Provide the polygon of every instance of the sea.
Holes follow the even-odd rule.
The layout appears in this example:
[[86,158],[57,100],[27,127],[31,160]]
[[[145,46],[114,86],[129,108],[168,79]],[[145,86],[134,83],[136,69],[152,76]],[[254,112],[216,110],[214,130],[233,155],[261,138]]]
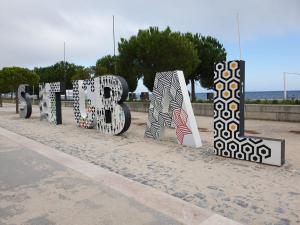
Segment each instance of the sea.
[[[246,90],[245,96],[245,100],[280,100],[284,99],[284,92],[282,91],[253,91],[247,92]],[[300,100],[300,90],[294,90],[290,91],[287,91],[287,99],[292,100],[296,100],[296,99]],[[208,95],[212,95],[214,93],[212,92],[209,92],[205,93],[196,93],[196,99],[199,100],[206,100],[208,99]],[[68,96],[67,100],[72,100],[72,93],[70,93],[66,96]],[[137,100],[138,99],[140,99],[140,93],[136,93]],[[3,94],[5,98],[6,97],[9,98],[10,96],[10,94]],[[61,98],[64,99],[64,98],[65,97]]]
[[[280,100],[284,99],[284,92],[282,91],[256,91],[254,92],[246,92],[245,95],[245,99],[248,100]],[[294,100],[298,99],[299,101],[300,99],[300,90],[295,90],[291,91],[287,91],[287,99]],[[206,93],[196,93],[196,99],[201,100],[206,100],[207,98],[208,93],[212,93],[213,95],[213,92],[210,92]]]

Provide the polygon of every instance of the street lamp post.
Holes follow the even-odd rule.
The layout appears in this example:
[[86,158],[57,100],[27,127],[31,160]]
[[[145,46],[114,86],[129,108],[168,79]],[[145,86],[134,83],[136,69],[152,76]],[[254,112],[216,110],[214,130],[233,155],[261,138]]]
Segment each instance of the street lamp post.
[[65,100],[67,100],[67,96],[66,81],[66,68],[65,53],[65,48],[66,44],[64,40],[64,81],[65,95]]
[[283,75],[284,81],[284,100],[288,99],[287,98],[286,84],[286,72],[284,72],[284,77]]
[[114,14],[113,16],[113,43],[114,57],[114,70],[116,76],[116,62],[115,47],[115,25]]

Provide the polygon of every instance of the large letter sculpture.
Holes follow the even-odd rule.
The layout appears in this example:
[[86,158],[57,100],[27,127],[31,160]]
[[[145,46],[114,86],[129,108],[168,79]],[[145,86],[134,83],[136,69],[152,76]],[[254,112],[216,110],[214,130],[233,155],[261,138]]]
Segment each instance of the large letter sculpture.
[[202,145],[195,118],[192,108],[187,89],[183,73],[182,71],[172,71],[168,72],[157,73],[155,79],[149,110],[148,120],[145,132],[145,136],[157,139],[162,136],[165,126],[170,127],[175,127],[177,139],[179,144],[194,147],[199,147]]
[[[131,123],[131,116],[129,108],[122,102],[126,100],[128,93],[128,86],[126,80],[119,76],[111,75],[107,75],[87,80],[81,80],[73,81],[73,88],[74,110],[75,119],[78,126],[86,128],[97,128],[102,133],[107,134],[118,135],[127,131]],[[87,100],[85,99],[85,95],[87,95]]]
[[62,84],[63,83],[57,82],[53,83],[47,83],[39,85],[40,89],[39,95],[40,99],[40,116],[41,120],[46,120],[53,124],[62,124],[61,102],[61,93],[64,92],[64,88]]
[[19,114],[21,118],[30,118],[32,111],[31,97],[29,93],[30,88],[29,85],[25,84],[20,84],[18,88],[18,92],[19,110]]
[[214,81],[215,96],[214,97],[214,150],[217,155],[268,164],[280,166],[283,165],[285,156],[285,141],[276,139],[252,137],[244,137],[244,99],[245,61],[231,61],[216,64],[215,68]]

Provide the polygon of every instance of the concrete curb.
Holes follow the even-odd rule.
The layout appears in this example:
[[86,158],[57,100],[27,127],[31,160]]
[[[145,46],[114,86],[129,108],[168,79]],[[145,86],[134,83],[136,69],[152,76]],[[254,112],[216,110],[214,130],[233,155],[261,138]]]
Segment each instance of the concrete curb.
[[122,176],[104,169],[99,166],[94,165],[62,152],[38,142],[23,136],[17,134],[0,127],[0,134],[12,141],[26,148],[36,152],[66,167],[70,168],[107,186],[110,188],[115,190],[124,195],[133,199],[146,206],[162,213],[176,220],[185,224],[192,225],[241,225],[241,224],[217,214],[184,201],[148,186],[139,183],[126,178]]

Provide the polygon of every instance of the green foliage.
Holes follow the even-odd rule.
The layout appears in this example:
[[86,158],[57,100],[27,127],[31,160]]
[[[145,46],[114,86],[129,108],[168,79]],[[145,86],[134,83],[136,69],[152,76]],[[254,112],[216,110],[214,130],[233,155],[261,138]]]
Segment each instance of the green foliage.
[[35,68],[34,70],[40,77],[40,82],[42,83],[55,82],[62,82],[62,83],[66,82],[66,89],[72,89],[72,82],[71,78],[76,75],[78,69],[79,70],[80,70],[84,67],[70,63],[61,61],[53,65],[47,67],[43,67]]
[[276,99],[272,100],[265,99],[261,100],[260,99],[256,100],[248,100],[250,99],[246,100],[246,104],[270,104],[274,105],[278,104],[279,105],[300,105],[300,101],[299,99],[295,99],[279,100]]
[[136,36],[132,36],[129,40],[121,39],[121,41],[118,46],[119,53],[118,60],[118,65],[117,67],[120,72],[120,75],[124,77],[128,83],[129,89],[130,92],[134,92],[137,86],[138,81],[141,77],[142,76],[140,70],[138,62],[139,61],[137,57],[138,57],[137,51],[138,49],[138,45]]
[[200,62],[193,72],[190,78],[195,80],[199,80],[202,87],[209,89],[213,89],[214,75],[214,67],[215,63],[225,61],[227,53],[225,49],[221,43],[217,39],[210,36],[202,36],[199,34],[194,34],[188,33],[184,35],[192,42],[196,49],[200,60]]
[[91,77],[92,72],[90,68],[88,68],[80,67],[79,69],[78,67],[75,73],[71,78],[71,80],[83,80],[90,79]]
[[119,46],[119,54],[118,67],[122,74],[128,82],[131,91],[135,90],[137,84],[137,80],[143,76],[144,78],[144,85],[152,92],[156,72],[160,72],[174,70],[183,70],[186,79],[189,78],[199,63],[197,52],[191,42],[184,36],[177,32],[172,32],[169,27],[162,31],[161,31],[156,27],[151,27],[146,30],[140,30],[136,36],[132,36],[129,40],[121,39]]
[[97,60],[95,71],[95,75],[98,76],[110,74],[113,74],[118,75],[124,77],[127,82],[129,87],[129,91],[133,92],[136,88],[137,84],[137,79],[134,73],[130,73],[133,71],[128,70],[129,68],[124,64],[120,64],[120,56],[115,56],[107,55]]
[[18,88],[20,84],[22,84],[37,85],[39,81],[39,76],[34,72],[26,68],[14,67],[4,67],[1,72],[1,79],[0,83],[2,88],[0,88],[6,92],[11,91],[16,91]]
[[39,76],[34,72],[26,68],[14,67],[4,67],[0,73],[0,92],[7,92],[11,91],[12,92],[14,91],[16,94],[16,113],[18,113],[18,98],[17,91],[20,84],[27,84],[36,86],[37,85],[39,80]]
[[0,93],[7,93],[12,91],[12,89],[9,89],[11,88],[7,85],[9,81],[8,79],[10,78],[7,76],[6,77],[2,70],[0,70]]
[[95,76],[107,75],[111,74],[118,75],[116,74],[115,73],[115,65],[117,68],[117,65],[118,57],[116,56],[107,55],[97,60],[95,70]]
[[[291,100],[292,99],[286,100],[267,100],[269,99],[261,100],[249,100],[249,99],[245,101],[245,104],[257,104],[278,105],[300,105],[300,101],[299,99]],[[213,100],[205,99],[198,99],[192,103],[206,103],[213,104]],[[142,100],[138,99],[140,100],[134,100],[134,102],[144,102],[146,101]],[[127,100],[127,102],[132,102],[129,100]]]
[[[129,87],[129,91],[131,92],[135,91],[135,90],[137,86],[137,78],[133,72],[129,69],[128,71],[128,67],[124,64],[120,64],[120,56],[115,56],[107,55],[97,60],[95,70],[95,76],[107,75],[112,74],[121,76],[125,78],[127,82]],[[122,58],[124,55],[123,53]]]
[[8,81],[8,77],[6,76],[5,75],[2,71],[1,69],[0,71],[0,107],[2,107],[2,93],[7,93],[11,91],[8,85],[7,86]]
[[[214,63],[226,60],[226,51],[217,39],[209,36],[205,37],[198,34],[194,35],[190,33],[184,34],[177,32],[172,32],[169,27],[164,30],[160,30],[156,27],[150,27],[149,29],[143,30],[139,30],[138,34],[133,36],[128,39],[121,39],[118,45],[119,56],[115,56],[107,55],[97,60],[95,67],[86,68],[67,62],[60,61],[53,65],[46,67],[35,67],[34,72],[39,75],[41,83],[56,82],[62,82],[66,84],[66,89],[72,89],[72,80],[85,79],[89,79],[92,74],[99,76],[107,74],[116,74],[124,77],[127,81],[131,92],[135,91],[139,79],[143,77],[144,84],[151,92],[153,88],[155,76],[157,72],[177,70],[183,70],[187,83],[190,79],[194,88],[194,80],[199,80],[202,86],[208,89],[213,88],[213,77]],[[0,74],[0,92],[10,92],[12,87],[5,85],[7,77]],[[194,94],[194,89],[192,89],[192,94]]]
[[198,99],[193,102],[194,103],[213,103],[213,100],[207,99]]

